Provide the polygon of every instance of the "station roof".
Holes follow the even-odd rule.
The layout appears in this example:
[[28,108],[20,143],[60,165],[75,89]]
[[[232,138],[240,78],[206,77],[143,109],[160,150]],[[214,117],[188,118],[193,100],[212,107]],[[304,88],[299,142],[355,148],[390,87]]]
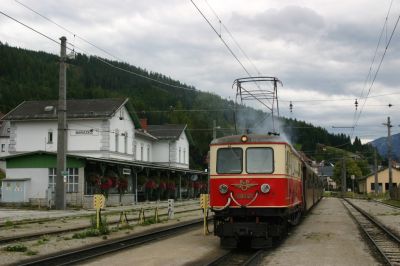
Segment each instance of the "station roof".
[[[133,161],[117,159],[103,158],[91,157],[73,154],[66,154],[67,158],[75,158],[80,160],[84,160],[88,162],[100,162],[118,165],[135,167],[153,169],[166,170],[174,172],[180,172],[186,174],[194,174],[205,175],[208,173],[198,170],[185,168],[173,167],[164,164],[148,162],[138,161]],[[38,150],[36,151],[21,153],[14,154],[2,157],[0,157],[0,160],[8,161],[13,159],[18,158],[26,157],[34,155],[41,155],[43,154],[48,155],[57,156],[57,152],[51,152]]]
[[167,124],[163,125],[148,125],[148,129],[147,129],[150,134],[156,137],[161,140],[177,140],[180,136],[187,126],[186,125],[170,124]]
[[[127,103],[128,99],[116,98],[108,99],[87,99],[67,100],[67,118],[94,118],[111,117],[121,107]],[[58,113],[57,111],[58,107],[58,100],[44,100],[42,101],[24,101],[19,105],[3,117],[3,120],[53,120],[57,119]]]

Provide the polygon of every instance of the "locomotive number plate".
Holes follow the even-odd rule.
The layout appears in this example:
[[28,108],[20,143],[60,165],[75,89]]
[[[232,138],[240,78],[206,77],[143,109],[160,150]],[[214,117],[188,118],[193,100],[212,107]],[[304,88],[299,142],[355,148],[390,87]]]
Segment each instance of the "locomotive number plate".
[[250,199],[254,198],[254,194],[249,194],[245,193],[247,194],[243,193],[239,193],[234,196],[238,199]]

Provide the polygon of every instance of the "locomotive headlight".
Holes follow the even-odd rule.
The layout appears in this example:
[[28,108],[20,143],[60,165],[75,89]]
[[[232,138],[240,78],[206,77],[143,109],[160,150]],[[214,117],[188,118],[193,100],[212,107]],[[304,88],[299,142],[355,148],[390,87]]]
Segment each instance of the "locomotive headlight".
[[268,184],[262,184],[260,190],[261,188],[261,192],[266,194],[267,193],[270,191],[270,185]]
[[226,194],[228,191],[228,186],[226,184],[222,184],[219,186],[219,190],[221,194]]

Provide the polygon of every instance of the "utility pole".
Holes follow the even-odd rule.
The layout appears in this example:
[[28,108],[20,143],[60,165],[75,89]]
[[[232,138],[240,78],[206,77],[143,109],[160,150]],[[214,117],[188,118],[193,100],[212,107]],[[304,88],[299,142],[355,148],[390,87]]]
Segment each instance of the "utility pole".
[[343,157],[342,160],[342,197],[344,197],[347,189],[346,186],[347,188],[346,181],[346,164],[345,157]]
[[392,181],[392,161],[391,157],[392,149],[391,132],[391,128],[392,126],[390,121],[390,117],[387,118],[387,123],[382,124],[386,126],[387,126],[388,131],[387,144],[388,149],[387,154],[388,160],[389,178],[389,191],[391,191],[393,186]]
[[216,126],[216,120],[213,120],[213,140],[216,139],[217,135],[217,129],[218,129],[222,128],[220,126]]
[[216,139],[216,120],[213,120],[213,140]]
[[66,132],[66,62],[66,37],[60,37],[61,43],[60,61],[59,82],[59,88],[58,111],[58,130],[57,153],[57,174],[56,178],[55,199],[55,208],[58,210],[62,210],[66,209],[66,195],[64,177],[66,174]]
[[374,178],[375,176],[374,184],[375,182],[374,186],[374,189],[375,195],[378,195],[379,191],[378,176],[378,170],[377,157],[376,148],[374,151],[374,167],[375,173]]

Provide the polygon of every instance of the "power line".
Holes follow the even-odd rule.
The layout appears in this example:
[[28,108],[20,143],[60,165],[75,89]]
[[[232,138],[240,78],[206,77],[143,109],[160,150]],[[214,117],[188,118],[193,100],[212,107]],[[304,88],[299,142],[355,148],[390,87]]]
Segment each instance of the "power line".
[[121,59],[113,55],[107,51],[102,48],[83,38],[79,36],[75,33],[63,26],[47,17],[37,11],[25,4],[17,0],[14,1],[16,2],[27,9],[38,15],[44,19],[54,24],[60,28],[78,38],[88,44],[107,54],[112,57],[117,59],[123,62],[124,60]]
[[0,12],[1,14],[18,23],[29,29],[46,38],[54,42],[59,45],[61,45],[59,44],[61,43],[56,40],[50,37],[35,29],[20,21],[16,19],[1,11]]
[[[381,57],[381,59],[376,70],[371,83],[368,90],[367,95],[364,101],[362,107],[361,105],[360,111],[355,121],[354,122],[354,127],[356,127],[358,122],[360,118],[366,102],[373,86],[381,67],[389,46],[393,37],[394,33],[396,29],[400,19],[400,15],[399,15],[394,26],[389,38],[389,39],[386,44],[384,51]],[[392,2],[391,2],[387,16],[385,20],[384,27],[386,27],[387,23],[387,19],[390,12],[391,6],[392,6]],[[353,131],[352,136],[354,132],[355,131]]]
[[[60,28],[80,39],[90,45],[101,51],[118,60],[123,62],[125,61],[119,58],[102,48],[83,38],[79,36],[70,30],[40,13],[27,5],[22,3],[17,0],[14,0],[19,4],[24,7],[38,15],[44,19],[54,24]],[[143,75],[122,68],[114,65],[111,63],[95,55],[93,57],[98,60],[109,66],[114,68],[136,76],[171,87],[183,89],[191,91],[195,91],[195,89],[188,88],[183,86],[175,85],[165,82]],[[49,39],[59,44],[60,43],[46,35],[21,22],[14,18],[0,11],[4,15],[24,26]],[[72,46],[77,48],[85,53],[90,54],[90,53],[81,48],[80,48],[73,44],[69,43]],[[66,48],[71,51],[75,53],[74,49]]]

